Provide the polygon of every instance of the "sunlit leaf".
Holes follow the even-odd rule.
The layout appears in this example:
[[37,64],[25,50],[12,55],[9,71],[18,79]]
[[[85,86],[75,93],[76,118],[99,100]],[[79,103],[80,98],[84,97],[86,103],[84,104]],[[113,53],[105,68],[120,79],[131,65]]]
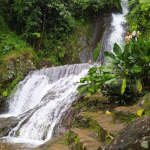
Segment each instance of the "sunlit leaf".
[[125,91],[126,87],[126,79],[123,79],[122,83],[121,94],[123,95]]
[[109,115],[112,113],[108,111],[107,112],[106,110],[106,114]]
[[142,110],[138,110],[137,114],[140,118],[144,112],[145,109],[140,109]]
[[140,79],[136,80],[136,89],[139,91],[137,92],[142,92],[142,84]]

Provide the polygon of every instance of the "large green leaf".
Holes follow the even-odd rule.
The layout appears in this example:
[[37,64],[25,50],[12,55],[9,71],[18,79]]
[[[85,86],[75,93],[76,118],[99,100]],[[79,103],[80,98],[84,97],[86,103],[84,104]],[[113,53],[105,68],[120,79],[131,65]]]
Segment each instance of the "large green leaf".
[[122,50],[118,44],[116,43],[115,43],[113,48],[113,52],[117,55],[118,58],[121,58]]
[[131,68],[131,72],[134,73],[138,73],[142,72],[142,67],[140,66],[135,65]]
[[121,92],[122,96],[124,94],[126,87],[126,81],[128,80],[124,79],[123,79],[122,83]]
[[90,88],[89,86],[88,91],[93,92],[94,92],[94,86],[91,87]]
[[139,80],[136,80],[136,89],[139,91],[137,92],[142,92],[142,86],[141,79],[137,79]]
[[114,84],[114,82],[118,81],[116,80],[118,79],[114,78],[112,79],[111,79],[105,82],[105,84]]
[[88,82],[89,81],[89,77],[85,77],[80,79],[80,83],[85,83],[87,81]]
[[105,57],[107,61],[109,61],[111,63],[118,63],[118,60],[116,56],[109,52],[105,51],[104,54]]
[[122,60],[125,62],[127,62],[127,58],[131,56],[130,50],[128,49],[130,49],[129,44],[127,45],[125,45],[124,50],[121,56]]
[[87,88],[87,84],[82,85],[78,86],[78,88],[77,89],[80,94],[84,94],[86,92]]
[[114,70],[107,67],[106,67],[102,69],[103,72],[107,72],[112,73],[113,71]]
[[92,67],[94,68],[90,68],[88,72],[88,75],[92,75],[94,72],[95,74],[98,69],[97,67]]
[[117,69],[118,69],[118,64],[112,63],[106,63],[105,65],[110,68]]

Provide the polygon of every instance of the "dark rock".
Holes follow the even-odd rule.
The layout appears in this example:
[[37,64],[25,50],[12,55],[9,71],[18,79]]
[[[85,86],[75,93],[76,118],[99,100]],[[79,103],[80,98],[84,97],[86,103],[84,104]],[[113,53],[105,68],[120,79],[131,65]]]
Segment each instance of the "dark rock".
[[127,110],[121,112],[124,114],[128,114],[131,113]]
[[[79,113],[80,110],[78,109],[68,109],[68,110],[64,112],[64,116],[63,114],[62,117],[58,124],[57,123],[53,130],[53,137],[52,135],[53,138],[61,135],[62,134],[66,133],[67,132],[68,132],[71,127],[72,123],[73,120],[75,115],[78,113]],[[63,133],[62,131],[63,129]]]
[[125,127],[114,139],[108,146],[102,146],[97,150],[147,150],[145,149],[149,150],[150,148],[150,117],[145,117],[143,118],[142,118],[135,120]]
[[141,98],[142,99],[138,101],[136,105],[136,107],[141,108],[145,108],[147,106],[144,104],[150,102],[150,93],[147,93],[146,95]]
[[76,145],[77,144],[73,143],[69,146],[69,150],[76,150]]
[[60,129],[60,134],[63,134],[67,132],[68,130],[68,129],[64,127]]
[[75,107],[79,102],[83,102],[84,100],[84,96],[80,96],[79,98],[72,103],[72,107]]
[[0,114],[2,114],[8,111],[7,102],[6,101],[6,97],[2,97],[1,95],[0,100]]
[[142,107],[145,100],[148,95],[149,98],[149,93],[147,94],[143,97],[137,102],[136,106],[140,108],[141,107]]
[[[64,141],[66,137],[64,136],[61,136],[53,138],[52,139],[39,146],[33,149],[36,150],[51,150],[51,146],[52,146],[62,141],[63,142]],[[27,150],[29,149],[24,149]],[[63,150],[63,146],[62,149]]]
[[9,131],[16,126],[17,126],[17,125],[19,121],[19,119],[15,117],[11,117],[7,118],[0,118],[0,138],[4,136],[8,135]]

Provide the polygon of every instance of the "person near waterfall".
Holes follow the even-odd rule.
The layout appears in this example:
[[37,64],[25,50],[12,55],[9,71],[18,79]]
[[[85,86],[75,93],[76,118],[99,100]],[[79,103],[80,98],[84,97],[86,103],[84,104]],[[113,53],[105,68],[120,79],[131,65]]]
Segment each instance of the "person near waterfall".
[[133,31],[132,36],[132,38],[136,40],[137,42],[138,38],[139,30],[136,34],[136,31]]
[[43,69],[47,68],[47,65],[45,65],[44,64]]
[[129,43],[132,38],[132,36],[131,36],[129,31],[125,34],[127,34],[125,38],[125,41],[128,45]]

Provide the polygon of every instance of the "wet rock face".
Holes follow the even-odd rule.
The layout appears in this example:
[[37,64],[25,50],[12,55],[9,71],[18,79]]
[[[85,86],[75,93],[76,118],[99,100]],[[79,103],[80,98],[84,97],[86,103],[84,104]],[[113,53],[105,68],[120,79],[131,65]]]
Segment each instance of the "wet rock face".
[[0,138],[4,136],[8,135],[9,131],[17,125],[19,121],[19,119],[15,117],[11,117],[7,118],[0,118]]
[[52,135],[53,139],[55,137],[61,136],[60,135],[64,134],[69,131],[70,127],[71,129],[72,122],[74,118],[74,116],[81,110],[75,109],[68,109],[64,114],[60,121],[54,128],[53,133],[53,137]]
[[136,120],[132,122],[123,129],[114,139],[110,144],[111,145],[100,147],[99,150],[147,150],[145,149],[149,150],[150,148],[150,117],[145,117]]
[[37,69],[36,68],[31,60],[28,59],[23,61],[24,60],[20,60],[19,57],[16,61],[16,59],[13,59],[7,63],[5,70],[2,72],[1,77],[2,81],[5,82],[12,80],[15,76],[16,77],[19,72],[22,72],[24,76],[28,74],[29,71],[33,70]]
[[37,68],[38,64],[38,60],[35,54],[31,52],[29,52],[23,51],[21,55],[17,53],[14,53],[6,58],[4,60],[3,64],[0,64],[0,84],[2,84],[2,89],[6,89],[7,88],[6,85],[7,84],[13,81],[17,76],[21,74],[25,76],[27,75],[29,71],[34,70]]
[[3,98],[1,95],[0,98],[0,114],[4,113],[5,111],[6,113],[8,108],[7,107],[6,98]]

